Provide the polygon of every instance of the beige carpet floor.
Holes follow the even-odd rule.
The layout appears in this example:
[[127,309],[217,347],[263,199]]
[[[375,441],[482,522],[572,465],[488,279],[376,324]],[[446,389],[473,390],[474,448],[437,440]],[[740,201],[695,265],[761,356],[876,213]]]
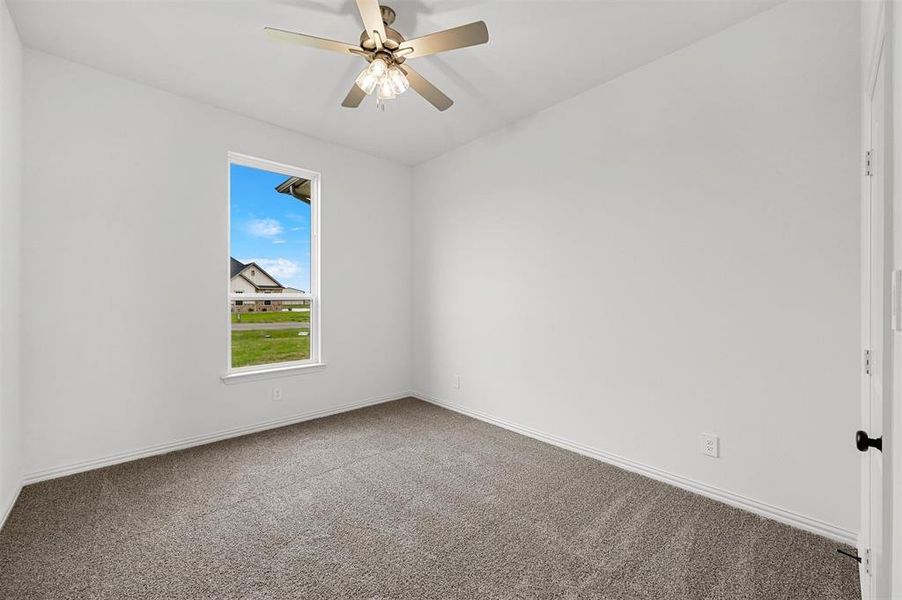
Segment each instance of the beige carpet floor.
[[858,598],[856,563],[836,554],[836,543],[413,399],[409,399],[25,487],[0,537],[0,599],[165,599],[508,598],[838,600]]

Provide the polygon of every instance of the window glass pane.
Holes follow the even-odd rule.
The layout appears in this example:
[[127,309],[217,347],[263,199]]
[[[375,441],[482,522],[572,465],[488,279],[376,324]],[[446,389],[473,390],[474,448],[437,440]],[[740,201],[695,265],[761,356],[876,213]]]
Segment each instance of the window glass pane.
[[279,301],[276,295],[310,293],[311,249],[311,213],[309,180],[233,163],[230,167],[230,294],[272,294],[273,299],[231,301],[231,366],[235,368],[297,361],[310,359],[310,300]]
[[310,301],[292,303],[273,301],[271,306],[264,306],[263,302],[232,301],[231,321],[232,368],[305,360],[310,357]]

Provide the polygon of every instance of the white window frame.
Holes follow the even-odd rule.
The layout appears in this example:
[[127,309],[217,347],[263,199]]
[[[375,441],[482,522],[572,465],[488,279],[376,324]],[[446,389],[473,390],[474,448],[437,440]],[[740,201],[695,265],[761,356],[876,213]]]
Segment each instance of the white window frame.
[[226,325],[228,334],[225,374],[222,378],[225,383],[296,374],[325,366],[322,348],[320,266],[321,262],[320,235],[320,194],[321,174],[314,171],[229,151],[227,165],[227,241],[225,261],[229,263],[231,247],[231,165],[236,164],[282,174],[288,177],[294,176],[310,180],[311,199],[310,240],[310,290],[304,294],[290,293],[279,294],[279,300],[310,300],[310,357],[303,360],[232,368],[231,316],[231,303],[236,300],[244,301],[273,300],[274,294],[231,293],[230,276],[226,277]]

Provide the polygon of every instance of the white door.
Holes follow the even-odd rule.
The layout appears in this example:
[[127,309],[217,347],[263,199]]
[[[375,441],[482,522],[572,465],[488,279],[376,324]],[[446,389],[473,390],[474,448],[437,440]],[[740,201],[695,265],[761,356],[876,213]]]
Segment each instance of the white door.
[[884,563],[889,540],[884,538],[883,453],[876,445],[883,435],[884,415],[892,357],[892,337],[889,332],[891,317],[890,312],[892,249],[892,223],[886,217],[892,213],[887,212],[884,175],[885,135],[885,71],[882,50],[877,60],[877,66],[869,100],[870,150],[867,169],[868,196],[867,245],[868,252],[867,285],[867,302],[866,361],[867,365],[862,407],[862,429],[855,440],[862,453],[862,481],[861,530],[859,554],[862,558],[860,569],[863,597],[867,599],[886,598],[890,592],[882,582],[888,579],[889,568]]

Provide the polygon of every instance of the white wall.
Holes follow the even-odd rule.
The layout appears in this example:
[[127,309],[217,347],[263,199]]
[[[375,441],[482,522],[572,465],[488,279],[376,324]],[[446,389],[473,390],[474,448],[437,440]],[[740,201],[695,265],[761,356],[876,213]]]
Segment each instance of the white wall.
[[0,0],[0,526],[18,491],[21,479],[19,359],[19,279],[20,255],[19,248],[21,216],[22,122],[22,50],[17,33],[4,1]]
[[[282,417],[400,393],[410,390],[410,169],[137,84],[31,50],[25,50],[25,142],[23,258],[23,374],[26,474]],[[227,256],[227,151],[234,151],[322,172],[322,281],[325,370],[277,380],[285,395],[284,403],[271,402],[271,381],[223,385],[228,335],[223,307],[229,274]]]
[[[762,502],[849,538],[858,530],[858,455],[851,440],[858,424],[859,324],[859,96],[858,6],[853,3],[787,3],[419,167],[414,171],[414,386],[418,393],[506,420]],[[700,432],[721,435],[722,457],[716,460],[700,454]],[[453,388],[453,375],[462,375],[461,390]]]

